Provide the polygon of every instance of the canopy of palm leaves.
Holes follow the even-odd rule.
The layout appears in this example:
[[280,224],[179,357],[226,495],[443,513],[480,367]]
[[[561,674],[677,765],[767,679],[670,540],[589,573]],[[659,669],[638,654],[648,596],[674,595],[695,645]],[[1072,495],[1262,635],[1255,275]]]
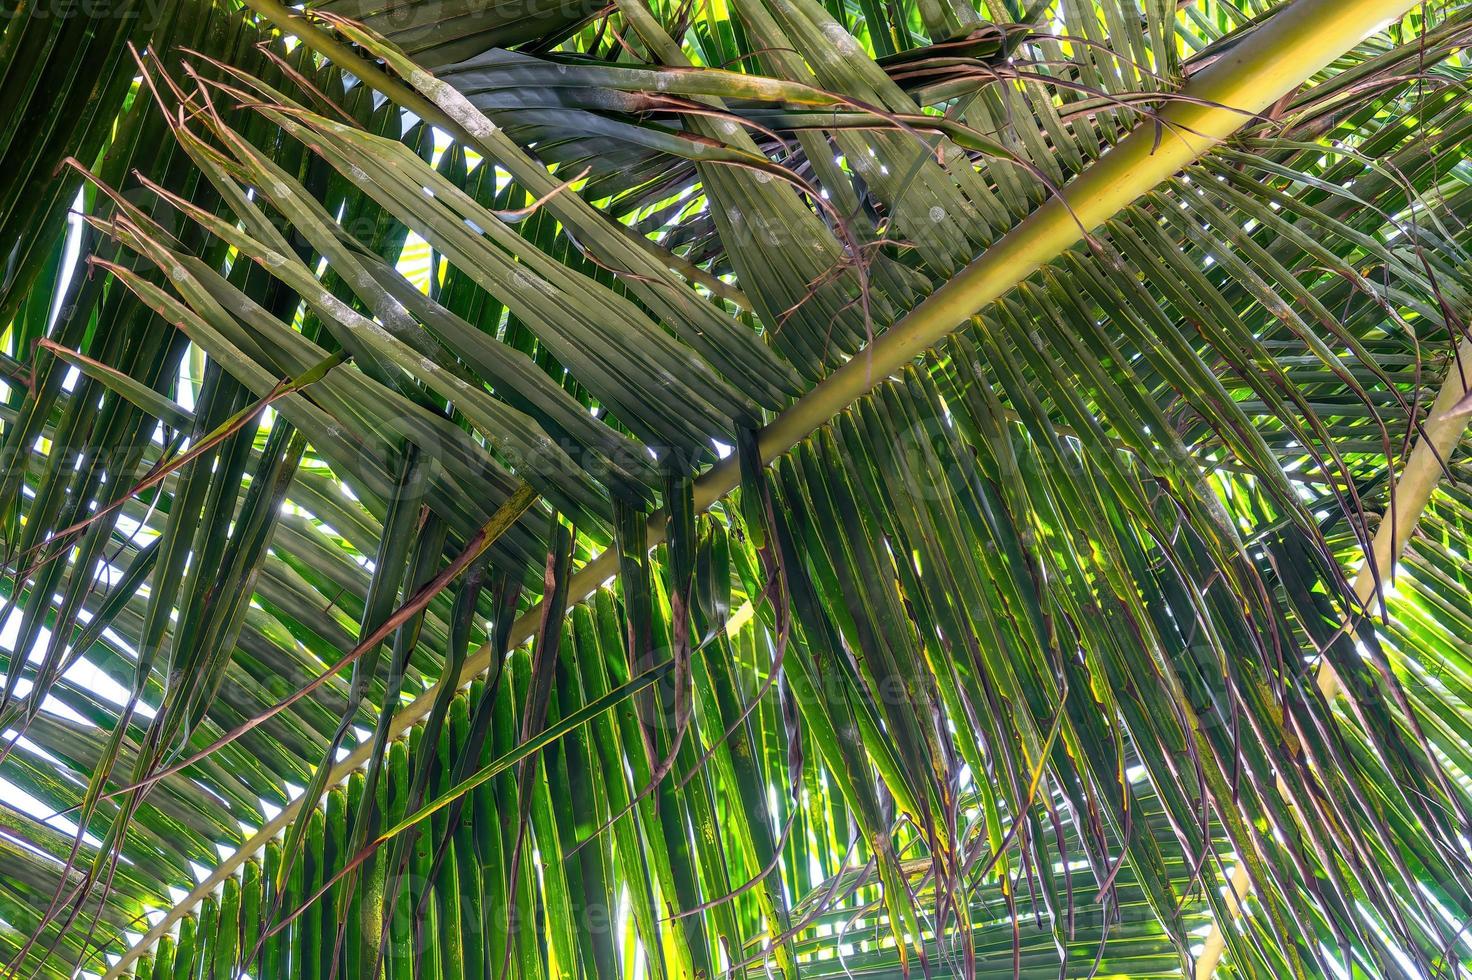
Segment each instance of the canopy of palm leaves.
[[[0,958],[12,977],[278,978],[1096,976],[1433,977],[1472,966],[1472,499],[1463,442],[1472,187],[1466,2],[1380,0],[322,0],[300,11],[271,0],[117,0],[97,7],[7,2],[0,61]],[[1223,77],[1268,94],[1261,105],[1217,105]]]

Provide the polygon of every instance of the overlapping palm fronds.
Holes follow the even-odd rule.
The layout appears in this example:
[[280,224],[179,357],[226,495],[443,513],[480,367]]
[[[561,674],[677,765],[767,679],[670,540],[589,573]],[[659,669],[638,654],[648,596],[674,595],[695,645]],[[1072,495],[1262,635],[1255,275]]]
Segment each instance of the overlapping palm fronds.
[[[29,161],[75,158],[5,214],[6,281],[0,584],[0,946],[9,976],[187,977],[1193,976],[1452,976],[1472,963],[1465,496],[1458,439],[1425,515],[1398,510],[1397,478],[1454,386],[1472,300],[1464,3],[1421,3],[1257,112],[1229,112],[1196,95],[1201,79],[1326,4],[1212,0],[618,2],[608,6],[331,1],[303,11],[251,0],[244,11],[185,1],[155,22],[89,34],[104,100],[59,152],[23,127],[10,144]],[[1230,117],[1237,135],[1021,270],[1001,294],[831,404],[824,394],[890,349],[990,252],[1001,254],[1117,145],[1209,143],[1176,123],[1186,107]],[[70,36],[35,12],[7,24],[0,71],[17,79]],[[1380,527],[1399,515],[1417,529],[1400,568],[1373,566],[1371,602],[1350,585]],[[81,187],[82,205],[65,240],[53,205]]]

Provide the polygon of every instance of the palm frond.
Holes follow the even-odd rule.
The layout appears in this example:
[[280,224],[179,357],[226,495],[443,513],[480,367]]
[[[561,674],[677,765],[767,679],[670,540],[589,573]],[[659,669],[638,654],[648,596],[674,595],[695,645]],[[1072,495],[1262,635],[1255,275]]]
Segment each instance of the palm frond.
[[[0,144],[20,178],[6,194],[0,580],[0,951],[16,976],[1159,976],[1352,976],[1447,976],[1472,963],[1466,569],[1462,391],[1469,291],[1465,3],[1071,0],[1039,4],[782,0],[555,6],[323,3],[304,13],[256,0],[244,12],[182,2],[171,15],[82,33],[32,13],[6,25],[0,74],[67,81],[5,89],[30,114]],[[82,187],[82,217],[64,228],[57,205]],[[48,50],[88,57],[52,68]]]

